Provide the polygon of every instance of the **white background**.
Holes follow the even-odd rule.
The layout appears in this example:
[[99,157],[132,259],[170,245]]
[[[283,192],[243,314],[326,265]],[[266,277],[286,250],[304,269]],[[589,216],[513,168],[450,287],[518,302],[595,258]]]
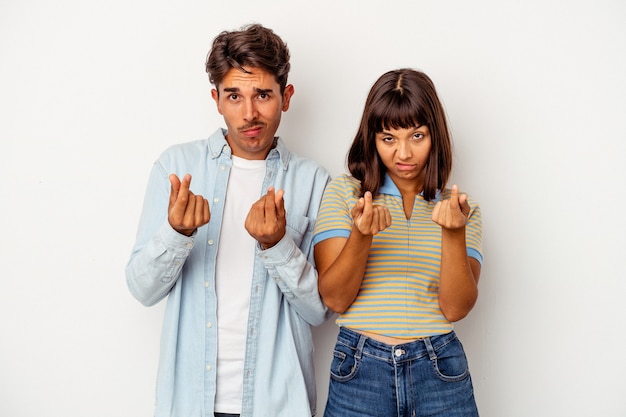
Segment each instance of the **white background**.
[[[344,171],[344,156],[355,132],[368,88],[382,72],[405,65],[426,71],[434,81],[445,105],[454,135],[456,161],[454,179],[482,205],[484,224],[484,264],[477,307],[456,327],[467,349],[482,417],[577,416],[626,416],[625,295],[626,222],[624,190],[626,145],[626,3],[620,0],[343,1],[339,0],[297,1],[33,0],[0,0],[0,415],[8,417],[54,416],[135,417],[152,416],[160,329],[164,303],[150,309],[142,306],[127,292],[123,270],[133,243],[148,174],[154,159],[170,144],[206,137],[223,123],[215,109],[203,63],[214,35],[256,20],[272,28],[288,42],[292,55],[291,81],[296,92],[279,132],[294,151],[321,162],[334,176]],[[321,411],[324,404],[335,325],[331,322],[315,330]]]

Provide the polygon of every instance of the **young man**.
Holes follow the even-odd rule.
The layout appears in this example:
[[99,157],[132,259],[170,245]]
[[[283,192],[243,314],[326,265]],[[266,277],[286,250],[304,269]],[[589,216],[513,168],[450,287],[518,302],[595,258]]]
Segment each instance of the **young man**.
[[127,282],[131,293],[146,306],[152,305],[168,297],[162,333],[155,417],[221,416],[226,415],[288,417],[315,415],[316,399],[311,326],[323,323],[331,314],[320,298],[317,287],[317,274],[312,262],[311,237],[322,194],[331,177],[323,168],[288,151],[283,141],[275,136],[283,112],[288,110],[294,87],[286,82],[290,66],[287,46],[272,30],[253,24],[238,31],[223,32],[215,38],[205,66],[214,87],[212,95],[228,129],[219,129],[205,140],[175,145],[166,150],[155,163],[150,176],[136,242],[126,269]]

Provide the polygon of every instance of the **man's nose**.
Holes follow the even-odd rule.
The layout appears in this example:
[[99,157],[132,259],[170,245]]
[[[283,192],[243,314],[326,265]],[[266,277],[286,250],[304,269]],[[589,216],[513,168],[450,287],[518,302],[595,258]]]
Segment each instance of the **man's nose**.
[[258,111],[256,106],[253,100],[247,100],[244,104],[244,119],[249,121],[254,120],[258,117]]

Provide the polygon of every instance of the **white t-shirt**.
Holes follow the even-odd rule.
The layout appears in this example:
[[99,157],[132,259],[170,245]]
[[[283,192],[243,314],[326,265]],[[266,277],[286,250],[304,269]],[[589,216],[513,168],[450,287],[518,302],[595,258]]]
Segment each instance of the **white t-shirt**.
[[232,155],[233,165],[231,169],[228,183],[216,265],[216,282],[218,329],[217,386],[215,402],[215,412],[241,414],[243,373],[251,284],[256,242],[245,229],[245,220],[252,206],[260,197],[265,171],[266,160],[247,160]]

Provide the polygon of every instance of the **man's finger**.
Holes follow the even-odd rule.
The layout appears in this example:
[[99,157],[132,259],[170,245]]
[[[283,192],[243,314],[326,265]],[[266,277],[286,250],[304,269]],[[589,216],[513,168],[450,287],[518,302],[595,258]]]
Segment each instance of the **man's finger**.
[[179,193],[181,192],[185,194],[189,193],[191,179],[191,175],[186,173],[182,180]]
[[183,219],[183,223],[185,227],[189,227],[190,225],[194,224],[195,220],[196,202],[196,196],[189,192]]
[[171,185],[170,200],[170,206],[173,205],[176,200],[178,196],[181,184],[180,180],[176,174],[170,174],[169,179]]
[[275,196],[274,198],[275,204],[277,207],[279,206],[282,201],[283,203],[284,190],[281,189],[276,192],[275,191]]
[[275,204],[278,215],[278,216],[282,218],[285,217],[284,200],[283,195],[284,197],[284,190],[281,189],[276,192],[275,197]]
[[274,187],[269,187],[264,201],[265,219],[271,219],[275,218],[276,214],[275,195],[275,191]]
[[211,216],[211,214],[208,201],[205,198],[204,211],[204,219],[206,222],[207,224],[210,220]]
[[196,196],[195,217],[195,225],[202,225],[206,223],[206,214],[208,206],[208,201],[202,196]]

